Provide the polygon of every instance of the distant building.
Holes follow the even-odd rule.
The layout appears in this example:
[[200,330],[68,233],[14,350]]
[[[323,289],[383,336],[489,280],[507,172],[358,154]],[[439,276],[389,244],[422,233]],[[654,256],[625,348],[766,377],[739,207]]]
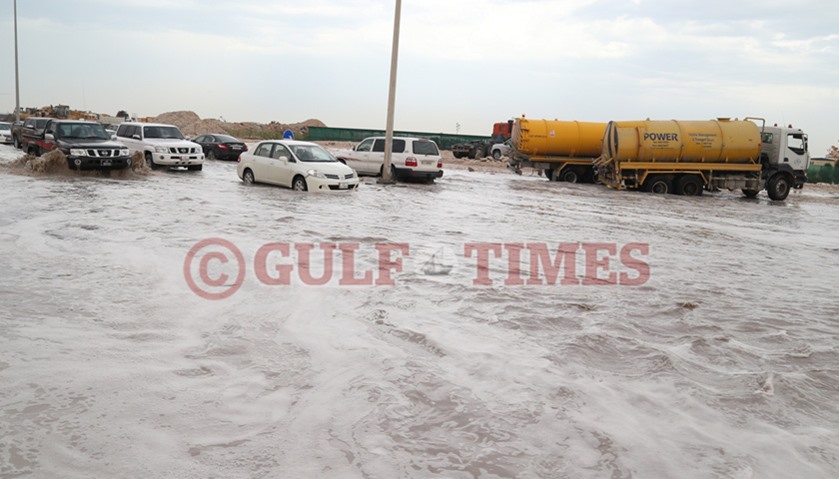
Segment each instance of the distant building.
[[810,165],[816,167],[820,167],[826,165],[835,165],[838,159],[832,158],[827,158],[821,157],[819,158],[811,158]]

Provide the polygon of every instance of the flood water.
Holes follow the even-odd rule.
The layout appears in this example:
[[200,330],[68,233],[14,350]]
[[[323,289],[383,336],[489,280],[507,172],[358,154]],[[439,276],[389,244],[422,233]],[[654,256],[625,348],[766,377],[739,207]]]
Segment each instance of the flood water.
[[[242,185],[235,173],[236,163],[208,162],[202,172],[173,171],[132,178],[21,173],[0,168],[0,478],[104,478],[165,477],[200,478],[793,478],[831,478],[839,475],[839,290],[839,190],[806,188],[780,203],[723,192],[691,198],[613,191],[601,186],[552,183],[541,177],[450,169],[433,185],[381,186],[369,178],[352,194],[302,194],[275,187]],[[544,278],[545,262],[532,277],[530,253],[544,246],[554,259],[561,243],[604,247],[597,256],[576,255],[576,276],[566,261],[555,282]],[[225,239],[245,261],[221,260],[222,246],[203,247],[208,239]],[[379,247],[402,262],[379,269]],[[356,253],[350,269],[341,259],[345,248]],[[601,260],[593,285],[581,280]],[[5,164],[17,155],[10,147],[0,146]],[[488,269],[479,268],[478,250],[484,248]],[[278,265],[293,268],[285,285]],[[336,244],[331,264],[322,250]]]

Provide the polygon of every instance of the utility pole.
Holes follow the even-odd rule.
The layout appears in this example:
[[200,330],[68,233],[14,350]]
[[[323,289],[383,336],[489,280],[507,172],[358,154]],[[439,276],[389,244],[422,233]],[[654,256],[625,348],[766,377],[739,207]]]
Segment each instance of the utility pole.
[[14,0],[14,24],[15,46],[15,66],[16,88],[16,98],[15,119],[16,123],[20,121],[20,106],[19,83],[18,55],[18,46],[17,23],[17,15],[16,0]]
[[392,53],[388,102],[387,119],[384,160],[382,171],[382,178],[379,183],[390,184],[394,183],[394,179],[391,174],[392,148],[393,142],[393,130],[395,106],[395,98],[399,35],[401,8],[401,0],[396,0]]

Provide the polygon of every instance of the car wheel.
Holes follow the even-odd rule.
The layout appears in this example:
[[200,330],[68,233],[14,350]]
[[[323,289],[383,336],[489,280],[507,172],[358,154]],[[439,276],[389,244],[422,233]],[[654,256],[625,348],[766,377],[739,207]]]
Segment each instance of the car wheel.
[[213,150],[211,148],[207,154],[207,159],[210,160],[216,160],[216,157]]
[[256,182],[255,179],[253,172],[249,169],[245,169],[245,170],[242,177],[243,182],[247,185],[252,185]]
[[307,191],[307,186],[306,181],[304,177],[297,175],[293,180],[292,185],[292,189],[296,191]]
[[492,155],[493,159],[497,161],[501,159],[502,155],[500,151],[501,150],[496,150],[492,152]]
[[148,152],[146,152],[144,156],[145,156],[145,160],[148,166],[153,170],[154,170],[158,169],[157,165],[154,162],[152,158],[152,154]]

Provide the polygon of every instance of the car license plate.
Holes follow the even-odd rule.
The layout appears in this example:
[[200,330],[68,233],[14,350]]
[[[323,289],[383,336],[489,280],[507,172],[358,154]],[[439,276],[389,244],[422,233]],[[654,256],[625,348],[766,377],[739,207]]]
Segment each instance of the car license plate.
[[243,147],[239,145],[236,145],[232,146],[232,149],[237,150],[241,150],[242,148]]
[[112,161],[110,160],[102,160],[101,165],[104,166],[112,166]]
[[422,164],[425,165],[429,165],[433,163],[433,160],[422,160]]
[[348,188],[348,184],[345,182],[340,182],[338,186],[340,190],[341,189],[346,189]]

